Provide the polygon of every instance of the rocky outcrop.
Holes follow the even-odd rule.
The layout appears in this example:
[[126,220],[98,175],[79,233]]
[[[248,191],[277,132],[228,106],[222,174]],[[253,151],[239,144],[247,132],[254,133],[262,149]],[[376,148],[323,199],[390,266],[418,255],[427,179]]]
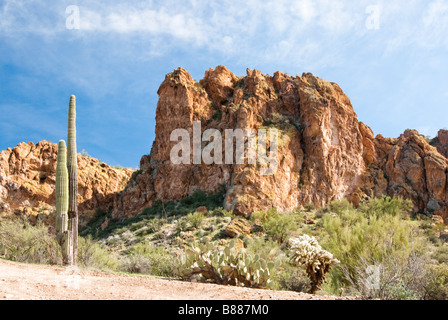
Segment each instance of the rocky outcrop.
[[[58,148],[56,144],[44,140],[36,144],[23,142],[14,147],[0,152],[0,214],[4,215],[25,213],[34,219],[39,216],[44,219],[53,219],[55,200],[55,175]],[[78,154],[78,168],[79,172],[78,185],[78,199],[81,224],[85,223],[93,216],[97,209],[109,210],[113,206],[118,194],[127,184],[133,172],[129,169],[119,169],[111,167],[94,158]]]
[[442,129],[440,131],[439,129],[438,135],[434,140],[433,138],[433,142],[439,152],[447,158],[448,158],[448,130]]
[[[445,218],[448,218],[448,159],[442,155],[433,146],[429,145],[424,136],[419,134],[416,130],[407,130],[397,139],[385,138],[379,134],[374,141],[377,160],[371,163],[363,178],[363,182],[360,186],[361,194],[372,196],[385,194],[413,200],[414,205],[414,211],[432,214],[437,214]],[[362,200],[358,197],[357,201]]]
[[241,235],[250,235],[252,231],[252,227],[248,220],[243,218],[234,218],[229,224],[226,228],[225,230],[225,234],[230,237],[233,238],[239,237]]
[[[448,197],[446,146],[448,138],[445,131],[439,132],[438,150],[432,146],[416,131],[409,130],[397,139],[375,136],[368,126],[358,121],[350,101],[337,84],[321,79],[309,73],[294,77],[277,71],[273,76],[263,74],[257,70],[247,70],[246,76],[238,77],[223,66],[205,71],[205,77],[198,84],[185,69],[179,68],[166,76],[158,91],[159,97],[156,114],[156,136],[150,154],[142,157],[138,174],[120,195],[113,212],[113,217],[130,216],[137,214],[157,200],[165,201],[183,198],[198,189],[208,192],[215,192],[225,185],[226,195],[223,205],[226,209],[245,216],[256,210],[273,208],[287,210],[313,203],[317,206],[322,206],[336,199],[348,198],[356,204],[370,197],[382,195],[396,195],[411,199],[415,205],[415,211],[438,214],[446,218]],[[261,129],[277,129],[279,133],[278,146],[278,167],[274,174],[261,175],[262,163],[249,163],[247,153],[243,163],[195,163],[193,153],[188,163],[174,164],[170,158],[170,153],[179,140],[171,141],[171,133],[176,129],[185,129],[191,137],[194,133],[194,124],[197,120],[201,123],[199,131],[202,135],[207,129],[216,129],[225,137],[225,129],[253,129],[257,133]],[[215,150],[225,158],[224,148]],[[210,140],[202,141],[201,147],[205,148]],[[195,149],[192,142],[189,148]]]

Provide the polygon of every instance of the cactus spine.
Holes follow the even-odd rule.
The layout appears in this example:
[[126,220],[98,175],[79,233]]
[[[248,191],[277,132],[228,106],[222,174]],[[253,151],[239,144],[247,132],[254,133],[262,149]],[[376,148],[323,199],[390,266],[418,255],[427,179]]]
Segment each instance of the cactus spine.
[[68,265],[72,264],[73,255],[72,254],[72,232],[68,228],[68,208],[69,204],[68,185],[68,173],[67,166],[66,145],[64,140],[60,140],[58,144],[58,152],[56,174],[56,229],[58,242],[61,245],[64,264]]
[[76,133],[76,97],[71,94],[69,104],[68,128],[67,147],[67,159],[68,181],[68,192],[69,196],[68,209],[68,214],[71,219],[75,219],[69,224],[72,226],[71,230],[73,234],[73,259],[74,264],[77,264],[78,238],[78,181],[77,156]]

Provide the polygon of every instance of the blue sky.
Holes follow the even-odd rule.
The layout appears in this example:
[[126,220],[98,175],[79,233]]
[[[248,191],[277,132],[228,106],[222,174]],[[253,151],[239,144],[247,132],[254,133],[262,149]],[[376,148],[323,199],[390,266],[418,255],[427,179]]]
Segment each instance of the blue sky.
[[[180,66],[188,70],[196,80],[203,78],[205,70],[224,64],[237,76],[244,75],[246,68],[261,70],[265,74],[272,74],[278,70],[293,75],[310,72],[319,77],[338,83],[351,100],[359,119],[371,127],[375,134],[396,138],[408,128],[416,129],[424,135],[435,136],[439,128],[448,128],[448,0],[417,1],[391,0],[345,1],[340,0],[206,1],[202,0],[164,1],[80,1],[0,0],[0,151],[21,142],[48,140],[54,142],[66,138],[68,96],[77,95],[78,152],[83,150],[109,164],[137,168],[142,155],[149,154],[154,137],[157,90],[167,73]],[[72,20],[77,15],[70,5],[79,9],[79,20]]]

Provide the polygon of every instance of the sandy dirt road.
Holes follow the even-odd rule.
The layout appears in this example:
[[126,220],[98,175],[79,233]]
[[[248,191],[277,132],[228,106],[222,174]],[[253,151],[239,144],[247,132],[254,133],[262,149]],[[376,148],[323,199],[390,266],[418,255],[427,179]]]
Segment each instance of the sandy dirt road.
[[69,267],[23,264],[0,259],[0,300],[330,300],[349,299],[337,297],[313,295],[287,291],[279,291],[256,289],[200,283],[187,282],[147,276],[120,274],[80,269],[73,267]]

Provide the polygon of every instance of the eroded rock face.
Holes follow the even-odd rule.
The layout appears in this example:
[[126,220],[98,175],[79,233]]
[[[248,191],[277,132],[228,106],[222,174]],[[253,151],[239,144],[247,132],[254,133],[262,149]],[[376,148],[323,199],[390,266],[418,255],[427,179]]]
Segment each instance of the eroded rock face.
[[439,152],[447,158],[448,158],[448,130],[440,129],[442,130],[439,130],[437,138],[435,139],[436,141],[436,146]]
[[386,194],[412,200],[415,206],[414,210],[439,215],[446,219],[448,215],[448,160],[434,147],[429,145],[424,136],[419,134],[416,130],[407,130],[397,139],[387,139],[378,134],[375,141],[377,160],[370,165],[364,176],[364,181],[361,188],[365,194],[376,195]]
[[[47,219],[53,219],[55,200],[55,176],[57,161],[58,145],[47,141],[41,141],[37,144],[21,142],[15,147],[0,152],[0,214],[7,215],[13,213],[25,213],[35,218],[38,214]],[[96,159],[78,154],[78,199],[81,224],[87,222],[93,215],[97,209],[107,210],[113,206],[118,194],[126,185],[134,170],[113,168]]]
[[[247,70],[245,77],[237,77],[223,65],[205,71],[205,77],[197,84],[186,70],[179,68],[168,74],[158,90],[159,98],[156,115],[156,136],[150,154],[142,157],[140,174],[130,182],[120,195],[113,212],[114,217],[135,215],[158,200],[164,201],[181,199],[198,189],[208,192],[217,192],[222,185],[227,189],[223,207],[245,217],[255,210],[274,208],[288,210],[311,203],[322,206],[333,200],[346,197],[356,204],[371,197],[383,195],[396,195],[411,199],[414,203],[416,211],[435,213],[447,218],[447,163],[448,133],[442,129],[439,133],[437,149],[429,145],[425,139],[415,131],[409,130],[397,139],[375,136],[368,126],[358,120],[350,101],[338,85],[316,77],[309,73],[294,77],[277,71],[273,76],[263,75],[259,70]],[[170,141],[170,136],[174,129],[186,129],[192,137],[194,121],[201,121],[200,133],[208,129],[218,129],[225,138],[225,129],[279,129],[279,154],[277,171],[271,175],[260,175],[260,165],[249,164],[246,156],[244,164],[193,164],[193,154],[187,164],[173,164],[170,160],[170,151],[179,141]],[[209,143],[202,142],[202,148]]]

